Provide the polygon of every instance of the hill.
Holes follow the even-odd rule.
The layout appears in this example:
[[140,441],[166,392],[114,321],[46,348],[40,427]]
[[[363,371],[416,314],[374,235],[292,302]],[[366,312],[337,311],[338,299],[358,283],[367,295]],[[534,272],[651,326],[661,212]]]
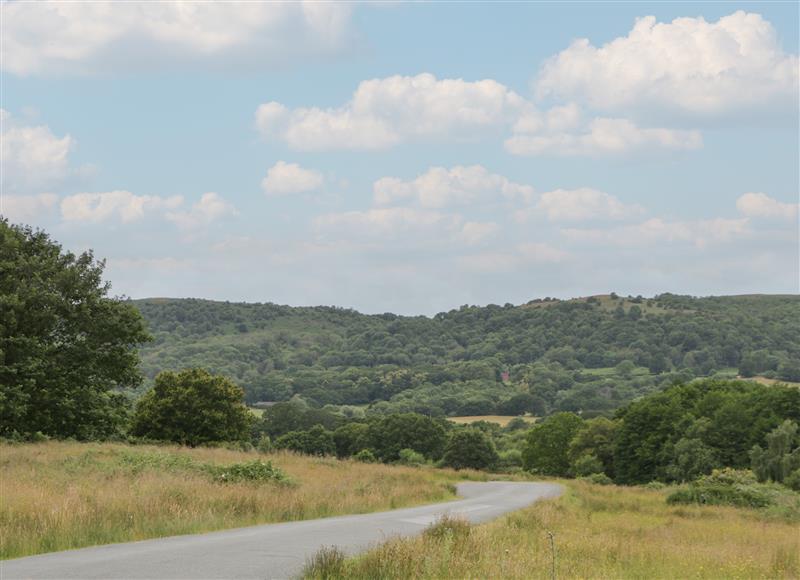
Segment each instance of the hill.
[[761,376],[793,381],[800,379],[800,296],[755,295],[701,298],[664,294],[651,298],[619,297],[614,294],[569,300],[540,299],[521,305],[465,306],[433,316],[368,315],[337,307],[296,307],[183,299],[148,299],[133,302],[143,315],[155,340],[142,350],[142,368],[149,381],[161,370],[198,366],[229,376],[244,387],[249,402],[286,400],[297,394],[317,405],[369,405],[373,412],[414,411],[440,415],[539,414],[562,410],[595,414],[607,413],[634,398],[678,381],[700,376]]

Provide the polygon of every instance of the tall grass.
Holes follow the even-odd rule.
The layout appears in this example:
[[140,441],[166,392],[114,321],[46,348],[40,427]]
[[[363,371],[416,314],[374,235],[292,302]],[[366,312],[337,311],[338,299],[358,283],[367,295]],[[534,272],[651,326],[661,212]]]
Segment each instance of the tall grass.
[[[314,518],[351,513],[362,513],[454,498],[453,482],[460,477],[453,472],[368,464],[279,453],[266,456],[220,449],[51,442],[38,444],[18,445],[0,444],[0,558],[8,558],[93,545],[191,533],[264,523]],[[262,463],[268,460],[289,478],[285,482]]]
[[753,510],[724,507],[674,507],[666,504],[667,491],[601,486],[580,482],[568,482],[569,490],[562,498],[537,504],[491,523],[452,533],[438,529],[412,539],[391,541],[360,557],[339,562],[331,573],[318,565],[307,569],[306,577],[321,578],[550,578],[552,561],[548,532],[553,533],[556,547],[556,574],[558,578],[693,578],[706,579],[797,578],[800,574],[800,533],[795,522],[773,518]]

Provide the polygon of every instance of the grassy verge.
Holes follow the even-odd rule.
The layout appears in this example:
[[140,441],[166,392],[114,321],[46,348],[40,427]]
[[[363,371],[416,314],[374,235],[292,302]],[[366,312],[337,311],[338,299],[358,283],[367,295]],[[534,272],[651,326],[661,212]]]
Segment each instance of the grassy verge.
[[556,549],[556,575],[560,578],[727,578],[796,578],[800,573],[800,545],[797,522],[752,510],[725,507],[669,506],[665,501],[668,491],[601,486],[580,482],[567,482],[568,491],[561,499],[540,503],[482,526],[468,526],[462,522],[442,521],[417,538],[391,541],[358,558],[344,559],[328,552],[307,568],[307,577],[351,578],[551,578],[552,560],[548,532],[553,532]]
[[[219,449],[52,442],[37,444],[15,445],[0,444],[0,559],[101,544],[200,532],[264,523],[368,512],[447,500],[454,497],[453,481],[467,477],[486,478],[480,473],[460,474],[449,471],[368,464],[283,454],[263,455]],[[285,482],[273,477],[270,470],[258,468],[267,460],[289,477]]]

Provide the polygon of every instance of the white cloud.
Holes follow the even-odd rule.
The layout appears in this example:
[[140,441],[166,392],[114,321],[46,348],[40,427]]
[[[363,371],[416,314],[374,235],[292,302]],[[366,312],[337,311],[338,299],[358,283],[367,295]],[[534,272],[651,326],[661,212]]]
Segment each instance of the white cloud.
[[796,220],[798,215],[798,208],[800,204],[785,203],[774,199],[763,193],[746,193],[739,197],[736,203],[736,207],[742,215],[755,218],[779,218],[792,220]]
[[183,201],[181,196],[164,197],[145,195],[136,195],[128,191],[116,191],[97,193],[79,193],[65,197],[60,203],[62,218],[66,221],[89,222],[99,223],[111,219],[118,219],[125,223],[132,222],[143,218],[146,212],[174,209],[181,205]]
[[560,222],[598,220],[621,220],[640,215],[645,211],[639,204],[625,204],[616,197],[607,193],[590,188],[580,188],[572,190],[559,189],[543,193],[534,207],[518,210],[515,215],[518,221],[525,221],[536,214],[543,213],[550,222]]
[[202,195],[200,200],[192,205],[191,209],[187,211],[179,211],[167,212],[165,218],[177,225],[181,229],[189,230],[199,228],[210,224],[220,218],[227,216],[237,215],[238,213],[235,207],[220,196],[214,192],[207,192]]
[[407,181],[392,177],[385,177],[378,180],[373,184],[374,202],[379,205],[388,205],[398,202],[413,201],[426,208],[440,208],[486,201],[495,201],[499,199],[512,200],[527,200],[533,196],[534,191],[531,186],[515,183],[501,175],[491,173],[482,165],[456,166],[450,169],[439,167],[433,167],[413,180]]
[[70,175],[69,155],[76,145],[75,141],[69,134],[58,138],[46,125],[34,126],[25,126],[17,122],[12,115],[2,109],[3,131],[0,137],[0,159],[5,187],[9,190],[27,192],[44,189],[57,185]]
[[267,195],[279,195],[299,193],[315,190],[322,186],[324,179],[320,173],[314,170],[306,169],[295,163],[287,163],[283,161],[279,161],[270,168],[261,183],[262,188]]
[[566,260],[571,256],[568,252],[547,243],[536,242],[520,244],[511,251],[490,251],[458,257],[458,263],[461,269],[469,272],[482,273],[491,273],[510,272],[516,270],[524,271],[528,267],[546,264],[557,264]]
[[314,218],[314,227],[319,231],[346,236],[370,236],[387,237],[429,229],[451,230],[459,225],[461,221],[459,217],[450,215],[435,211],[403,207],[394,207],[390,208],[375,208],[362,211],[354,211],[325,214]]
[[293,150],[372,149],[384,149],[401,142],[423,137],[457,139],[473,138],[512,123],[528,105],[524,99],[500,83],[489,79],[471,82],[460,79],[438,79],[433,75],[425,73],[414,76],[395,76],[361,82],[348,103],[338,108],[298,108],[290,110],[280,103],[271,102],[261,105],[256,112],[256,126],[265,138],[284,140]]
[[767,107],[778,102],[796,108],[798,89],[798,56],[781,50],[774,27],[760,15],[740,11],[708,23],[702,18],[678,18],[669,23],[657,23],[653,15],[638,19],[630,33],[597,48],[587,39],[576,40],[566,49],[546,62],[541,69],[536,84],[536,91],[539,98],[550,96],[582,101],[601,109],[617,109],[638,106],[677,109],[693,113],[720,113],[747,107]]
[[551,155],[576,156],[583,155],[614,155],[650,149],[687,150],[699,149],[702,145],[702,136],[697,130],[677,130],[662,128],[641,128],[628,119],[612,118],[596,118],[576,132],[562,131],[558,129],[574,129],[578,121],[573,117],[561,116],[562,122],[538,122],[535,116],[528,116],[521,119],[515,127],[516,133],[504,142],[506,150],[512,154],[524,156]]
[[351,5],[346,4],[307,2],[129,2],[8,2],[3,4],[4,32],[0,48],[4,56],[4,70],[19,75],[77,74],[139,70],[191,64],[259,67],[284,64],[289,58],[331,53],[343,49],[350,36]]
[[459,233],[458,238],[468,245],[477,245],[498,233],[499,228],[498,224],[494,222],[472,222],[470,221],[463,224]]
[[581,229],[569,228],[561,230],[565,237],[572,242],[609,245],[633,248],[640,248],[657,244],[671,244],[676,243],[689,244],[699,248],[704,248],[710,244],[728,242],[749,236],[752,232],[747,218],[735,219],[718,218],[709,220],[679,221],[670,222],[659,218],[652,218],[638,224],[606,229]]
[[58,196],[50,193],[44,193],[35,195],[3,195],[0,199],[0,213],[12,222],[23,223],[31,223],[42,218],[53,210],[57,206],[58,200]]

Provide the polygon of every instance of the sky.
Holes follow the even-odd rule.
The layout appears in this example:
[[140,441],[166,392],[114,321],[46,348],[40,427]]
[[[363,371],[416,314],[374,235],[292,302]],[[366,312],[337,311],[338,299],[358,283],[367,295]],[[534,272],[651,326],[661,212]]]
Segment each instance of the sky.
[[625,295],[686,294],[800,293],[798,2],[389,3],[25,2],[0,3],[1,214],[12,222],[42,228],[70,252],[92,251],[105,261],[112,294],[133,297],[186,297],[299,305],[335,305],[372,313],[433,314],[468,304],[517,304],[545,296],[565,298],[614,292]]

